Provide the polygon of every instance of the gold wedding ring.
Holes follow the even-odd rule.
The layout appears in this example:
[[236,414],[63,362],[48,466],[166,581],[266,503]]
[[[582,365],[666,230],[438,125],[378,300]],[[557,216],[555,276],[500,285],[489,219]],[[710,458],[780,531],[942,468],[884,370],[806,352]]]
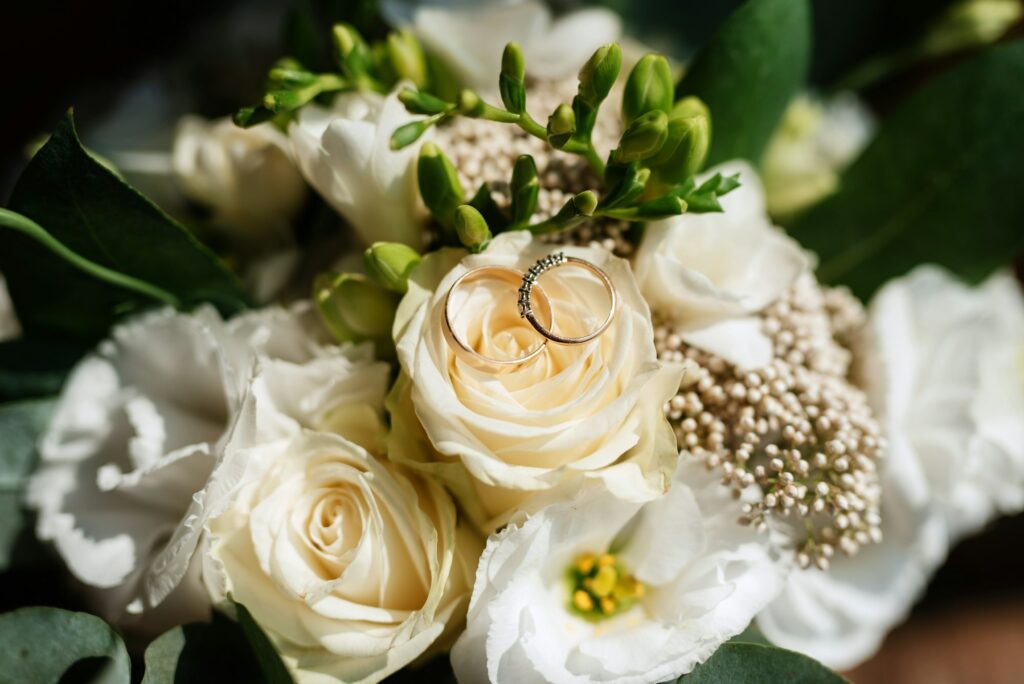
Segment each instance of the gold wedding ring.
[[[442,328],[445,339],[458,357],[475,368],[499,372],[508,372],[532,360],[542,353],[548,341],[545,337],[541,337],[537,346],[523,356],[507,359],[501,359],[484,356],[474,349],[456,333],[452,321],[450,308],[452,293],[462,286],[476,280],[489,279],[497,279],[517,285],[522,281],[523,273],[515,268],[499,266],[482,266],[467,271],[454,282],[445,297]],[[536,291],[539,307],[546,312],[547,326],[554,326],[554,316],[550,301],[541,288],[537,286]]]
[[[616,289],[607,274],[597,266],[585,260],[559,253],[555,253],[538,260],[522,277],[519,293],[518,306],[520,316],[528,320],[534,329],[546,339],[559,344],[568,345],[582,344],[590,341],[602,334],[609,326],[614,318],[618,307],[618,297]],[[608,293],[610,304],[607,316],[595,329],[580,337],[568,337],[557,334],[552,330],[553,322],[544,325],[536,316],[533,310],[533,295],[535,290],[539,295],[541,291],[537,281],[546,271],[566,266],[575,266],[587,270],[598,279]],[[546,303],[550,311],[550,301]]]

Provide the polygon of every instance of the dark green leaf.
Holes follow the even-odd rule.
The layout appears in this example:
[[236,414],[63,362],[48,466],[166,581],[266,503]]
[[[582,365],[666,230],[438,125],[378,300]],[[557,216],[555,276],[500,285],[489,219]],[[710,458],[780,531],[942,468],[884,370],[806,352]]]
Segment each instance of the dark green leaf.
[[5,570],[10,566],[14,547],[25,521],[23,509],[23,491],[37,460],[36,443],[40,434],[46,427],[53,409],[53,401],[48,399],[13,403],[0,406],[0,571]]
[[789,101],[804,85],[810,54],[810,20],[807,0],[749,0],[728,19],[696,57],[677,88],[677,96],[696,95],[706,103],[711,113],[711,144],[705,165],[710,166],[733,159],[742,158],[758,162]]
[[235,603],[238,622],[255,654],[265,681],[269,684],[293,684],[293,680],[285,665],[270,640],[243,605]]
[[484,182],[480,187],[472,199],[467,203],[481,214],[490,228],[497,234],[509,226],[509,220],[502,211],[493,198],[489,183]]
[[1019,89],[1024,80],[1024,41],[991,49],[932,81],[917,93],[885,122],[874,141],[842,178],[840,190],[798,220],[791,234],[820,256],[819,277],[825,282],[848,284],[859,297],[868,298],[881,284],[923,262],[940,263],[967,280],[978,282],[999,266],[1007,264],[1024,245],[1024,202],[1019,195],[1024,172],[1024,102]]
[[788,650],[757,644],[729,642],[720,647],[712,657],[688,674],[678,679],[676,684],[843,684],[846,680],[809,657]]
[[145,652],[145,671],[141,684],[171,684],[177,682],[187,682],[191,684],[214,684],[231,681],[248,682],[262,681],[262,675],[255,655],[239,625],[216,612],[211,623],[197,623],[180,626],[165,633],[149,644]]
[[[130,659],[121,638],[102,619],[89,614],[48,607],[28,607],[0,615],[0,678],[8,682],[29,682],[47,684],[70,680],[106,684],[127,684],[130,680]],[[73,675],[68,670],[74,666]]]
[[85,346],[67,340],[56,338],[19,338],[0,342],[0,403],[52,395],[58,393],[67,373],[85,352]]
[[[69,112],[23,173],[11,197],[10,208],[39,224],[57,245],[87,262],[170,293],[187,304],[207,298],[227,314],[244,308],[245,294],[237,280],[212,253],[170,217],[96,161],[81,147]],[[27,332],[55,333],[92,340],[104,334],[117,314],[152,303],[151,298],[99,280],[59,256],[52,246],[44,246],[31,236],[4,229],[0,233],[0,269],[5,275],[20,319]]]

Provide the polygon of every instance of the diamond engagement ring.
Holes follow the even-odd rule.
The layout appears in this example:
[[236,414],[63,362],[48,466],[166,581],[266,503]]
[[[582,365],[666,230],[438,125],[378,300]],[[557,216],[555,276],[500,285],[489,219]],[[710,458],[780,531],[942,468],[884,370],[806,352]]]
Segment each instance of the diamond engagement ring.
[[[533,328],[546,339],[559,344],[570,345],[586,343],[601,335],[610,325],[618,309],[618,296],[615,288],[607,274],[597,266],[587,261],[558,252],[545,257],[537,261],[522,277],[519,293],[518,306],[520,316],[530,322]],[[536,281],[547,271],[566,266],[575,266],[587,270],[597,278],[608,293],[610,304],[608,314],[598,327],[584,335],[577,337],[566,337],[553,332],[553,323],[549,322],[545,325],[535,315],[533,305],[533,297],[535,289],[539,295],[542,291]]]

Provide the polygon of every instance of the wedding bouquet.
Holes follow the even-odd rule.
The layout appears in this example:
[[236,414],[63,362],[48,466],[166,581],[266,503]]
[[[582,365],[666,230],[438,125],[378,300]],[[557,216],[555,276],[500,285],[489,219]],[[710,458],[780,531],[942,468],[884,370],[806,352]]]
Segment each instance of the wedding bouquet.
[[314,36],[331,39],[331,63],[321,68],[297,52],[272,65],[264,99],[224,120],[182,119],[169,158],[182,204],[160,208],[130,185],[130,169],[81,144],[70,111],[27,164],[0,220],[0,270],[3,274],[0,435],[6,479],[25,488],[8,495],[0,555],[6,568],[19,561],[18,524],[27,519],[74,579],[47,603],[88,609],[23,608],[0,615],[0,680],[55,681],[71,667],[114,683],[132,680],[130,650],[144,654],[142,681],[376,682],[393,675],[475,682],[830,682],[874,653],[888,631],[902,621],[952,544],[998,516],[1024,510],[1024,297],[1008,265],[1024,243],[1019,185],[1024,163],[1024,44],[988,46],[922,86],[877,125],[852,93],[821,99],[805,94],[810,11],[806,0],[748,0],[684,66],[621,37],[620,19],[604,9],[555,16],[531,0],[460,8],[384,6],[392,29],[373,36],[380,19],[315,27]]

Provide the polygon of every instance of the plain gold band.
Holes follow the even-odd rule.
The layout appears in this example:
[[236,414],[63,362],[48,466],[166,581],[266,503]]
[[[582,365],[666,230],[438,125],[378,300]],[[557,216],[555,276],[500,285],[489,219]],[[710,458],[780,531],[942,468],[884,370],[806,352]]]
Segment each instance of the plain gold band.
[[[462,275],[453,283],[445,297],[442,330],[446,340],[457,356],[475,368],[499,372],[508,372],[534,359],[542,353],[549,339],[541,337],[537,347],[523,356],[511,359],[496,359],[480,354],[462,340],[455,332],[452,324],[450,312],[450,302],[452,293],[464,284],[480,279],[494,278],[518,285],[523,277],[523,272],[513,268],[500,266],[482,266],[470,270]],[[535,287],[539,301],[548,312],[547,318],[551,327],[554,323],[554,316],[550,301],[541,288]]]

